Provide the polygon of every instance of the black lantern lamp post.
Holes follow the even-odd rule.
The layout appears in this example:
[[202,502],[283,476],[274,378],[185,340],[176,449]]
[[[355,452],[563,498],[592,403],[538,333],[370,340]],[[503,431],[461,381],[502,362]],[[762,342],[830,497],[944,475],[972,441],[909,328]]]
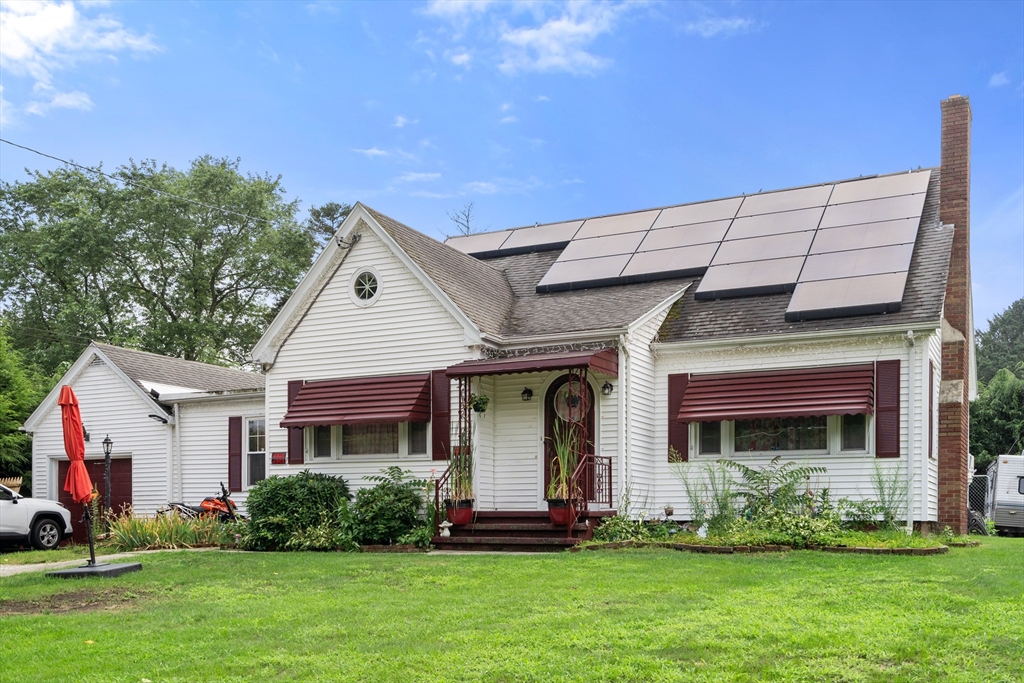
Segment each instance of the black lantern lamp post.
[[104,503],[106,511],[109,515],[111,508],[111,455],[113,442],[110,438],[108,433],[102,443],[105,458],[104,467],[105,484]]

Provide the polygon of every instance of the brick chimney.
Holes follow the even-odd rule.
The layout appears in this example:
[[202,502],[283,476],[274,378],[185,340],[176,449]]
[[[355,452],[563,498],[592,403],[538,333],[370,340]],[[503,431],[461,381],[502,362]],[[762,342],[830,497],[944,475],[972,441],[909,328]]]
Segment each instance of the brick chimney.
[[967,533],[969,420],[969,389],[973,333],[971,307],[970,246],[970,169],[971,109],[968,97],[953,95],[942,102],[940,204],[940,219],[943,224],[954,228],[942,321],[942,357],[941,388],[939,397],[938,482],[939,526],[949,525],[956,533]]

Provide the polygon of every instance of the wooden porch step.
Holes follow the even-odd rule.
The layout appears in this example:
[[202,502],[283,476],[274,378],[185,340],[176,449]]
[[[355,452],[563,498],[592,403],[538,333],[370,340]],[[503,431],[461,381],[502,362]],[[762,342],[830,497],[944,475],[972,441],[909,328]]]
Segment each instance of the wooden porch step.
[[[454,533],[459,532],[468,532],[472,533],[481,532],[560,532],[565,535],[566,526],[556,525],[549,522],[540,522],[536,523],[477,523],[451,527],[450,531]],[[585,523],[578,523],[573,527],[573,531],[586,532],[590,527]]]

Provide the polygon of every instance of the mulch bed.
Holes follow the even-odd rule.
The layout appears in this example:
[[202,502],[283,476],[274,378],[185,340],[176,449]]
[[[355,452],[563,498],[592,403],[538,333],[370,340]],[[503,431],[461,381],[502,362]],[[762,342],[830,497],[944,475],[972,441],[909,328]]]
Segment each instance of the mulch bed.
[[[628,548],[667,548],[682,551],[711,554],[786,552],[793,550],[791,546],[779,545],[753,546],[719,546],[663,542],[648,542],[623,541],[570,547],[568,552],[580,552],[584,550],[594,550]],[[862,554],[928,556],[948,553],[950,547],[944,546],[929,548],[879,548],[836,546],[810,546],[808,550],[817,550],[826,552]],[[979,542],[951,543],[953,547],[976,547]]]

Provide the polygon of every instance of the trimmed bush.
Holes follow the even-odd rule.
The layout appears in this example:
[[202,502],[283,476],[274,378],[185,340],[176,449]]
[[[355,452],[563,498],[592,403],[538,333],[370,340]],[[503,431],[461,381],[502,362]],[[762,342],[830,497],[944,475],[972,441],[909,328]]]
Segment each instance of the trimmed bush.
[[244,527],[242,547],[251,550],[314,549],[331,549],[332,538],[338,541],[336,548],[345,546],[344,540],[331,534],[340,527],[340,511],[352,497],[344,479],[306,470],[294,476],[273,476],[263,480],[250,489],[246,505],[250,519]]
[[352,531],[357,542],[366,545],[391,545],[414,528],[423,524],[421,512],[424,508],[426,482],[422,480],[406,480],[411,471],[403,471],[400,467],[394,466],[383,470],[383,475],[366,478],[378,482],[376,486],[358,491],[352,514]]

